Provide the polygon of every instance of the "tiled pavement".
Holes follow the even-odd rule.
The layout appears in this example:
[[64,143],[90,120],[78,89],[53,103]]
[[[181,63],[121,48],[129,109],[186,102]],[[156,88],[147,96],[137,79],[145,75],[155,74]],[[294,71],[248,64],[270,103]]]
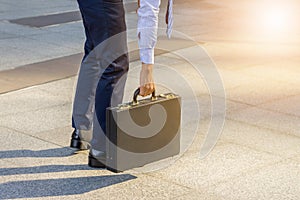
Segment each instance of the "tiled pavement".
[[[82,26],[80,21],[37,28],[14,24],[8,20],[77,11],[76,0],[35,1],[3,0],[0,3],[0,92],[0,134],[2,143],[0,149],[0,199],[136,199],[291,199],[295,200],[300,199],[300,102],[299,35],[299,27],[295,26],[292,33],[274,37],[259,34],[259,28],[254,30],[250,12],[258,6],[260,1],[237,2],[232,0],[221,1],[176,1],[174,6],[176,19],[175,30],[182,32],[195,39],[194,45],[178,42],[178,37],[173,39],[173,47],[170,53],[162,52],[156,57],[157,64],[155,75],[159,92],[171,88],[183,96],[182,152],[179,157],[157,164],[165,167],[151,171],[153,166],[130,170],[117,174],[104,170],[95,170],[87,166],[87,151],[76,152],[68,146],[72,129],[70,123],[73,94],[79,58],[66,60],[71,56],[82,53],[82,46],[84,39]],[[196,51],[200,47],[205,49],[216,65],[224,84],[226,95],[226,118],[221,137],[212,152],[204,159],[199,159],[199,153],[208,130],[211,119],[220,117],[221,113],[217,112],[212,115],[211,100],[204,77],[199,76],[189,61],[179,56],[187,52],[195,63],[205,68],[211,64],[209,57]],[[139,62],[132,59],[124,100],[130,102],[132,91],[138,83]],[[135,28],[136,13],[127,11],[127,23],[129,28]],[[216,96],[217,103],[213,108],[218,110],[222,109],[223,96]],[[300,4],[295,1],[286,1],[286,5],[293,5],[296,9]],[[172,80],[182,76],[186,83],[178,83]],[[134,42],[135,34],[128,35],[129,42]],[[20,90],[26,83],[32,86]],[[52,73],[48,66],[55,66]],[[58,71],[58,65],[66,65]],[[172,72],[174,77],[165,78]],[[58,57],[63,62],[54,62]],[[191,87],[195,95],[191,95]],[[130,4],[135,1],[125,1]],[[44,68],[40,64],[44,61]],[[161,43],[163,49],[165,44]]]

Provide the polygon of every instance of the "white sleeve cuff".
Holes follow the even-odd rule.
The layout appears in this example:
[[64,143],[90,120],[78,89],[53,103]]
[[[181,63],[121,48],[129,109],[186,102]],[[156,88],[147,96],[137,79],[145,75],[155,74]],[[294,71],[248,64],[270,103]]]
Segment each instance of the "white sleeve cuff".
[[140,59],[142,63],[149,64],[154,64],[154,48],[148,48],[146,49],[141,49],[139,50],[140,54]]

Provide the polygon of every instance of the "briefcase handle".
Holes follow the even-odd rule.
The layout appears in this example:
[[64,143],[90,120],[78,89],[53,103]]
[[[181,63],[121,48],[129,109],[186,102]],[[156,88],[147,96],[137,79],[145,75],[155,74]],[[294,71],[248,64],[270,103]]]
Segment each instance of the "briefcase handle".
[[[137,98],[140,93],[140,88],[139,88],[137,89],[136,89],[134,93],[133,98],[132,104],[135,105],[139,104],[138,103]],[[156,100],[157,98],[155,94],[155,89],[152,93],[151,101],[152,100]]]

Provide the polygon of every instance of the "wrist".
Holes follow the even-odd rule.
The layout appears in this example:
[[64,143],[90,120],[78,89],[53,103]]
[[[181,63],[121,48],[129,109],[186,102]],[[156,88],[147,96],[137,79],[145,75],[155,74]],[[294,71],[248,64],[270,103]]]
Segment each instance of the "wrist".
[[142,63],[142,70],[144,71],[148,71],[152,72],[153,68],[153,64],[150,64]]

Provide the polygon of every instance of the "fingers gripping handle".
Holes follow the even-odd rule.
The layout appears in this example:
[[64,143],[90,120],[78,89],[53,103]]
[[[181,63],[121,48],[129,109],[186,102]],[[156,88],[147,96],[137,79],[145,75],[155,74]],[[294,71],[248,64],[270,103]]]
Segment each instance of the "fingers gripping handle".
[[[137,88],[134,93],[133,98],[132,104],[135,105],[139,104],[138,103],[137,98],[140,93],[140,88]],[[151,99],[154,100],[156,99],[155,93],[155,89],[152,93],[152,95]]]

